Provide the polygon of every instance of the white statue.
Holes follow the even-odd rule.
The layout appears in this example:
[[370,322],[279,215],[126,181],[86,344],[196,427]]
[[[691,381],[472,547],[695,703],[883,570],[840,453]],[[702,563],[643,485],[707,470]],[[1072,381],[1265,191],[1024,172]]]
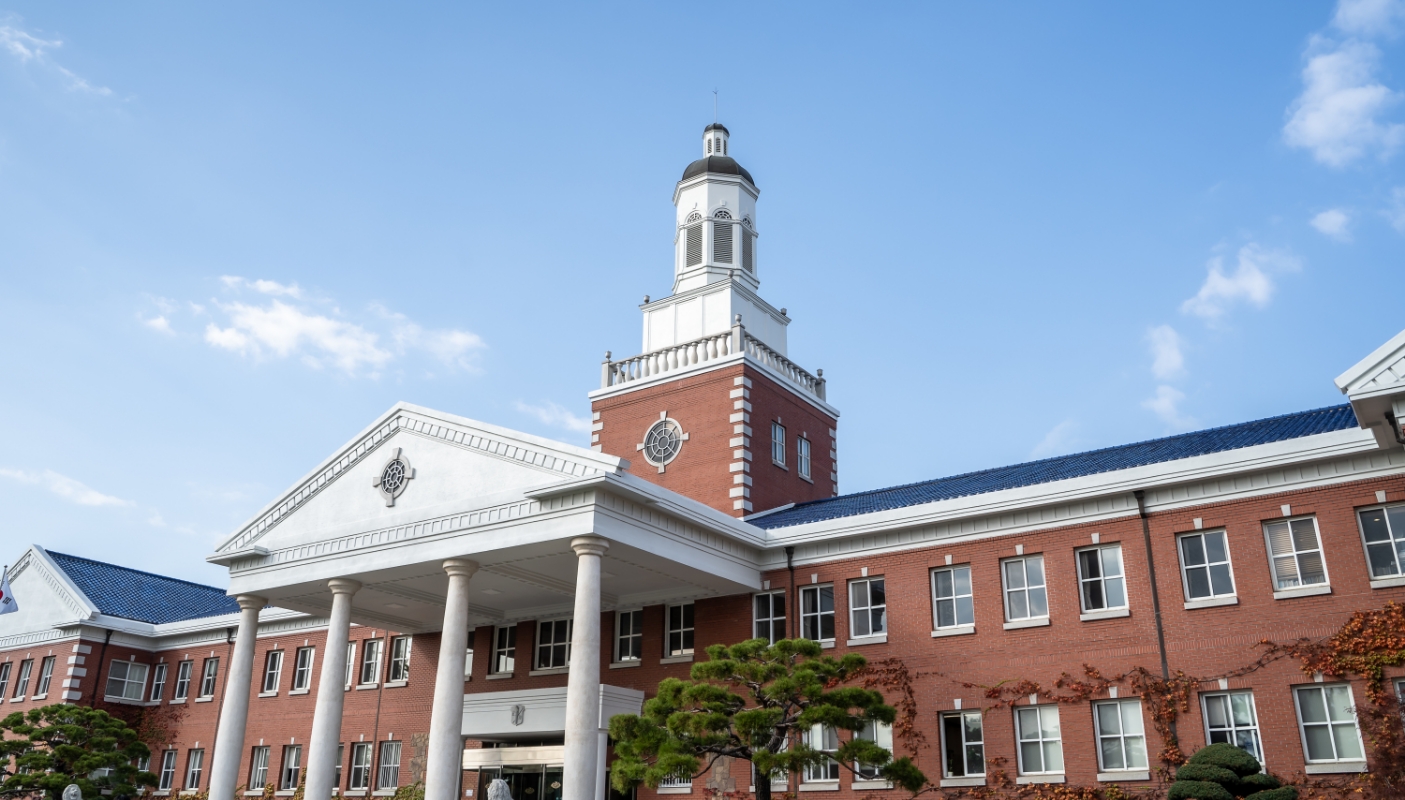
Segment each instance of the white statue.
[[[492,780],[489,785],[487,793],[487,800],[512,800],[509,786],[505,780],[500,778]],[[65,796],[64,800],[81,800],[81,798],[69,798]]]
[[63,791],[62,796],[62,800],[83,800],[80,787],[76,784],[69,784]]

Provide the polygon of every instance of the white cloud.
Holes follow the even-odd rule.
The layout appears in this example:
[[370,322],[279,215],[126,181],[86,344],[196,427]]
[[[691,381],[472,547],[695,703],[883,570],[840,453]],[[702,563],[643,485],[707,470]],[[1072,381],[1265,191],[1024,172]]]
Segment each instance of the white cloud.
[[72,503],[88,506],[132,506],[132,502],[98,492],[78,481],[48,469],[40,471],[0,468],[0,477],[8,478],[24,484],[41,486],[52,494]]
[[0,49],[18,59],[21,64],[35,64],[54,71],[64,79],[70,91],[79,91],[109,97],[113,92],[106,87],[96,86],[52,60],[48,52],[62,47],[62,41],[58,39],[42,39],[21,29],[12,21],[0,25]]
[[242,303],[217,304],[229,317],[230,327],[222,328],[214,323],[207,324],[205,340],[213,346],[256,358],[271,354],[278,357],[300,354],[306,363],[319,368],[328,361],[348,374],[354,374],[366,367],[377,369],[385,365],[394,354],[379,346],[377,335],[358,325],[306,311],[274,299],[268,306],[255,306]]
[[1400,233],[1405,233],[1405,187],[1397,187],[1393,189],[1390,205],[1382,212],[1393,227]]
[[296,283],[284,284],[264,279],[249,280],[239,276],[221,276],[220,280],[228,288],[235,289],[248,288],[265,295],[290,297],[296,299],[302,299],[302,290]]
[[170,325],[169,320],[164,316],[157,316],[149,319],[140,317],[138,318],[144,326],[161,333],[172,336],[174,332]]
[[519,400],[514,403],[515,407],[518,411],[535,417],[545,424],[566,429],[571,431],[584,433],[591,431],[591,421],[585,417],[577,416],[564,407],[549,401],[541,405],[531,405]]
[[1340,0],[1332,22],[1333,26],[1347,34],[1366,37],[1393,35],[1398,29],[1398,24],[1405,20],[1405,0]]
[[1310,150],[1318,161],[1336,167],[1342,167],[1370,153],[1386,158],[1405,140],[1405,125],[1380,120],[1381,116],[1401,99],[1401,95],[1376,80],[1381,52],[1372,44],[1354,39],[1336,43],[1314,36],[1308,50],[1310,55],[1302,73],[1304,89],[1290,107],[1283,133],[1287,145]]
[[1077,448],[1077,423],[1071,419],[1060,422],[1051,429],[1031,451],[1029,457],[1033,459],[1040,459],[1068,453]]
[[1329,237],[1343,242],[1350,241],[1352,237],[1349,229],[1350,217],[1348,213],[1340,209],[1328,209],[1311,218],[1310,225],[1321,233]]
[[1184,393],[1168,385],[1159,385],[1154,396],[1143,401],[1141,406],[1153,412],[1164,422],[1173,427],[1180,428],[1194,427],[1195,423],[1193,419],[1183,416],[1178,406],[1185,398]]
[[1166,380],[1176,377],[1184,373],[1184,357],[1182,351],[1182,339],[1176,330],[1169,325],[1164,324],[1149,329],[1148,334],[1153,359],[1152,372],[1158,380]]
[[1242,300],[1262,309],[1269,303],[1274,289],[1272,274],[1298,270],[1300,262],[1286,251],[1266,250],[1253,242],[1240,248],[1233,274],[1226,274],[1222,257],[1216,256],[1208,262],[1208,275],[1197,294],[1182,304],[1180,311],[1215,320],[1226,312],[1229,305]]

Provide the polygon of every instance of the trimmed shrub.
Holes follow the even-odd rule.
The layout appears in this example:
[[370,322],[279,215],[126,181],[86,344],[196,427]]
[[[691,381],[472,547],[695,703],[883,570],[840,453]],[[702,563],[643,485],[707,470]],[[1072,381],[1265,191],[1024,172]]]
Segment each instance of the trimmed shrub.
[[1168,789],[1167,800],[1235,800],[1234,796],[1229,790],[1217,783],[1206,781],[1178,780]]
[[1298,796],[1298,790],[1294,787],[1286,786],[1257,792],[1247,796],[1244,800],[1297,800]]
[[[1175,775],[1175,781],[1207,781],[1217,783],[1231,790],[1241,784],[1240,776],[1232,770],[1222,767],[1209,764],[1201,764],[1189,763],[1179,768]],[[1257,786],[1252,790],[1256,790],[1275,787]]]
[[1255,757],[1241,748],[1227,743],[1215,743],[1197,751],[1189,760],[1188,764],[1206,764],[1225,768],[1231,770],[1240,776],[1247,776],[1260,772],[1261,766]]
[[1255,774],[1242,777],[1241,782],[1246,793],[1251,793],[1259,791],[1279,788],[1282,785],[1278,779],[1269,774],[1260,772]]

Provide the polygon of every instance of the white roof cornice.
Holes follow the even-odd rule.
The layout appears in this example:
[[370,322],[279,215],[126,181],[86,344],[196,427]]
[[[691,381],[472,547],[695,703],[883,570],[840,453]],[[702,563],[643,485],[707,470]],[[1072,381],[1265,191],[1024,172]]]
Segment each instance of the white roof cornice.
[[84,620],[94,619],[100,614],[99,609],[52,558],[42,546],[33,544],[10,571],[10,581],[14,580],[27,569],[34,568],[44,581],[54,589],[67,606]]
[[1405,331],[1401,331],[1366,357],[1336,378],[1335,383],[1341,392],[1353,398],[1360,396],[1405,389]]

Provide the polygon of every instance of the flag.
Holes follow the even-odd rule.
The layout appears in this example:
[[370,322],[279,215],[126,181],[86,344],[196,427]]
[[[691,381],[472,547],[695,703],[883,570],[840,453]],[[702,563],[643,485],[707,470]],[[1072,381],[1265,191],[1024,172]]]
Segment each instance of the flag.
[[11,613],[18,610],[18,605],[12,593],[8,578],[8,571],[6,567],[3,573],[0,573],[0,615]]

